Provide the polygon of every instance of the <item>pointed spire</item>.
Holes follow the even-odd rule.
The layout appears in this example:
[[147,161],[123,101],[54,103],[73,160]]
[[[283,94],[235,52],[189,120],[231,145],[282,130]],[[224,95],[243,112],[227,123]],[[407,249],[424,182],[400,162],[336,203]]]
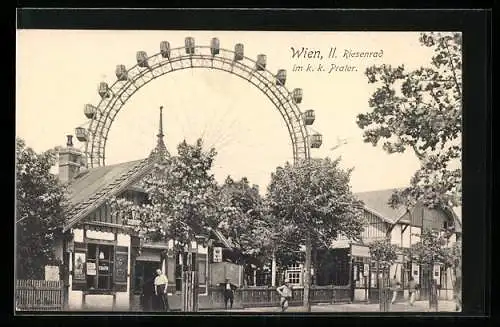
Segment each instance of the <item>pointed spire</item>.
[[162,114],[163,106],[160,106],[160,112],[159,129],[159,134],[157,135],[160,141],[160,138],[163,142],[163,135],[164,137],[163,130],[163,121]]
[[169,155],[168,151],[164,142],[163,123],[163,117],[162,113],[163,109],[163,106],[160,106],[160,111],[159,128],[159,132],[157,135],[157,144],[155,148],[151,153],[150,157],[157,156],[161,158],[163,158],[168,155]]

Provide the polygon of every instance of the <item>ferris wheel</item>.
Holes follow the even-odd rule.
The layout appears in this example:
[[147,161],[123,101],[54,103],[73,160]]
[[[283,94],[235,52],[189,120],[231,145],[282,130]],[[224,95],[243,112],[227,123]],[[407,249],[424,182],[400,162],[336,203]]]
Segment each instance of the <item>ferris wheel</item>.
[[244,55],[244,46],[241,42],[234,46],[234,50],[228,50],[220,47],[220,42],[218,38],[212,38],[209,46],[197,46],[193,37],[186,37],[184,46],[172,48],[168,41],[160,41],[159,52],[149,57],[145,51],[137,51],[136,56],[136,64],[128,70],[124,64],[117,65],[115,70],[116,80],[111,86],[105,82],[100,82],[98,90],[101,99],[97,105],[88,104],[84,105],[84,113],[88,121],[75,129],[76,138],[83,144],[87,167],[91,168],[105,165],[106,153],[106,145],[110,129],[118,114],[128,100],[142,87],[159,77],[173,72],[186,69],[201,68],[227,72],[244,79],[264,93],[280,113],[287,127],[292,145],[294,162],[304,159],[310,159],[310,148],[319,148],[322,144],[322,135],[309,127],[315,122],[315,111],[310,109],[302,112],[298,106],[302,101],[304,91],[300,88],[294,88],[291,92],[285,87],[287,74],[285,69],[278,69],[276,75],[267,69],[267,55],[259,54],[255,60],[249,58]]

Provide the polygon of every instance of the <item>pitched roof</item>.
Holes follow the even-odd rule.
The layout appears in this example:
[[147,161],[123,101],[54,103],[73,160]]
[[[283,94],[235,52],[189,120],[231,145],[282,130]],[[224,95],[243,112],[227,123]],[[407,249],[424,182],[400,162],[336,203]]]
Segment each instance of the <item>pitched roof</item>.
[[391,196],[397,189],[386,189],[384,190],[380,190],[364,192],[357,193],[353,194],[360,200],[364,202],[364,206],[365,210],[369,211],[383,220],[390,223],[394,223],[406,213],[406,208],[402,207],[396,208],[392,208],[388,203]]
[[[63,229],[66,230],[75,224],[108,199],[123,190],[131,187],[138,190],[142,190],[139,186],[135,185],[139,179],[152,170],[158,157],[149,157],[149,158],[89,169],[76,176],[76,177],[69,185],[69,194],[68,198],[70,205],[68,212],[68,218]],[[234,245],[217,229],[212,229],[215,235],[224,246],[228,248],[234,249]]]
[[134,161],[126,162],[118,164],[94,168],[84,171],[76,176],[76,177],[69,185],[69,201],[71,205],[75,205],[85,201],[92,195],[98,193],[122,174],[128,171],[143,160],[136,160]]
[[132,161],[119,164],[90,169],[79,174],[69,185],[69,208],[67,212],[68,219],[65,223],[63,230],[66,231],[81,219],[85,217],[111,197],[116,195],[130,185],[136,182],[145,175],[152,170],[156,161],[150,158],[140,160]]
[[[408,218],[401,218],[405,215],[407,210],[405,207],[393,208],[388,203],[391,196],[397,189],[386,189],[384,190],[380,190],[356,193],[354,195],[360,200],[364,201],[364,209],[372,213],[381,219],[389,223],[395,223],[399,218],[403,222],[409,223]],[[461,207],[447,208],[444,209],[454,221],[458,232],[461,232],[462,225],[461,216]]]

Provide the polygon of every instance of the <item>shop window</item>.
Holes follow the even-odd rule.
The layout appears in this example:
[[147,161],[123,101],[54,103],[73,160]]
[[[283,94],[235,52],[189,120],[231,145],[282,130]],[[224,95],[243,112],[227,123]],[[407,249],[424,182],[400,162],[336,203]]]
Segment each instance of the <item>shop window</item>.
[[86,272],[87,288],[90,290],[111,290],[113,279],[114,247],[110,245],[90,244],[87,245],[87,253]]
[[298,286],[301,285],[302,277],[302,268],[299,264],[296,264],[289,266],[286,272],[286,278],[290,281],[288,282],[292,285]]

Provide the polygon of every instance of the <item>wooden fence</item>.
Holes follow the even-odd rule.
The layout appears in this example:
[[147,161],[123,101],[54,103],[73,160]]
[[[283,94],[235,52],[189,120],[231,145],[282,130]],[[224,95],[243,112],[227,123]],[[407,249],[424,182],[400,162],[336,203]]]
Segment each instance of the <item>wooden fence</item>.
[[[275,287],[247,287],[235,290],[235,306],[246,308],[259,307],[280,307],[280,297]],[[343,303],[351,301],[351,290],[349,286],[312,286],[310,290],[310,303],[314,304],[323,303]],[[219,288],[214,288],[209,290],[210,302],[217,307],[223,307],[223,291]],[[292,289],[293,294],[292,298],[289,302],[289,306],[301,306],[303,303],[303,288]]]
[[60,311],[64,310],[64,290],[62,281],[29,280],[16,280],[16,287],[15,291],[16,297],[16,311]]
[[[280,307],[280,297],[276,290],[276,287],[268,287],[262,286],[260,287],[246,287],[237,289],[234,294],[234,308]],[[351,290],[349,286],[312,286],[310,293],[310,300],[311,304],[326,303],[343,303],[351,301]],[[198,295],[198,308],[200,311],[222,309],[224,308],[224,302],[223,289],[219,287],[209,288],[207,295]],[[182,309],[182,293],[177,293],[169,296],[169,305],[172,311],[178,311]],[[288,302],[290,306],[301,306],[303,303],[303,288],[294,288],[293,293],[292,300]],[[141,307],[139,303],[141,296],[135,296],[130,310],[140,311]]]

